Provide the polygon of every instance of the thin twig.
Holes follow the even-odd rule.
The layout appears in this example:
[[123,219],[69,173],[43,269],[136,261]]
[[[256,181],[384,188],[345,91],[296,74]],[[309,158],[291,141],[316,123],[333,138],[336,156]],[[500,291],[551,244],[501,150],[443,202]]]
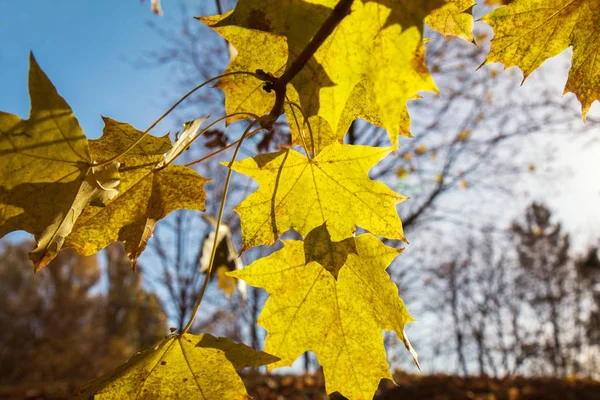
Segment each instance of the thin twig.
[[228,171],[224,186],[223,196],[221,202],[217,219],[211,256],[208,269],[198,298],[191,316],[188,322],[179,335],[183,335],[188,332],[192,325],[199,309],[212,274],[213,266],[218,245],[219,229],[221,224],[225,206],[227,194],[233,170],[232,171],[232,166],[235,161],[241,147],[241,145],[253,126],[259,123],[259,119],[255,119],[246,129],[242,135],[232,157],[232,158],[228,166]]
[[349,13],[354,0],[340,0],[335,7],[330,15],[324,22],[315,35],[296,58],[286,69],[282,76],[276,78],[261,71],[256,72],[264,80],[268,82],[267,86],[267,90],[273,90],[276,94],[275,102],[270,112],[261,122],[261,126],[266,129],[270,129],[279,116],[283,113],[283,107],[285,102],[287,85],[304,67],[310,59],[340,23]]
[[231,72],[219,75],[209,79],[193,88],[183,96],[164,113],[141,134],[139,138],[123,151],[107,160],[98,163],[94,166],[104,166],[116,160],[126,154],[142,141],[145,136],[168,115],[187,98],[195,92],[209,83],[224,77],[232,75],[238,75],[240,74],[253,76],[260,79],[256,73],[244,71],[239,71],[235,72]]

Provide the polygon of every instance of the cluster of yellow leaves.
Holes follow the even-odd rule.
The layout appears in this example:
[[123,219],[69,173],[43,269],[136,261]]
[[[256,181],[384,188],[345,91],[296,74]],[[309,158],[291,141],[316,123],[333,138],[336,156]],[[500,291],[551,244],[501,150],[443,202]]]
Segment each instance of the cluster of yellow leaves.
[[[129,125],[106,118],[102,138],[88,141],[69,107],[31,55],[29,78],[31,111],[29,120],[22,120],[13,114],[0,113],[0,236],[15,230],[25,230],[35,235],[37,246],[30,254],[37,270],[50,262],[63,247],[73,247],[81,254],[93,254],[117,239],[124,243],[130,257],[134,262],[144,249],[157,221],[178,208],[204,210],[205,194],[203,187],[207,180],[189,168],[170,164],[179,147],[173,149],[168,136],[158,137],[147,136],[138,142],[143,133]],[[278,358],[231,341],[206,334],[197,336],[184,334],[170,336],[153,347],[135,356],[112,373],[90,383],[80,393],[80,398],[119,399],[195,398],[212,399],[250,399],[236,369],[274,363]],[[224,283],[233,279],[222,274]],[[119,155],[125,149],[131,149],[125,154]]]
[[369,179],[368,171],[389,153],[391,149],[333,143],[323,148],[316,157],[310,158],[292,149],[286,149],[233,163],[232,169],[251,177],[259,183],[259,188],[233,209],[240,215],[244,250],[254,246],[272,244],[284,232],[294,229],[304,237],[305,241],[285,241],[283,249],[243,269],[228,274],[252,285],[262,287],[271,295],[264,308],[259,321],[268,333],[264,350],[281,358],[280,362],[273,364],[273,368],[292,364],[297,357],[306,351],[313,351],[324,369],[328,394],[337,391],[352,399],[371,399],[381,378],[391,378],[383,344],[382,330],[394,330],[416,359],[416,355],[404,333],[404,325],[412,320],[398,294],[398,289],[385,271],[390,262],[402,251],[385,246],[375,235],[367,234],[355,237],[356,225],[386,238],[405,240],[395,205],[406,198],[381,183]]
[[[233,276],[265,289],[270,295],[258,322],[268,330],[265,349],[278,357],[207,335],[175,334],[136,356],[113,373],[89,385],[81,395],[103,398],[249,398],[235,369],[268,364],[273,368],[290,364],[304,351],[314,351],[323,367],[328,393],[337,391],[352,399],[371,399],[381,378],[391,378],[382,339],[382,330],[393,330],[417,360],[403,329],[412,319],[385,269],[401,251],[385,246],[375,235],[405,241],[396,205],[406,198],[368,177],[368,171],[398,145],[398,135],[411,136],[407,103],[424,91],[438,91],[425,63],[424,22],[442,34],[473,41],[473,0],[354,0],[351,9],[287,87],[285,109],[292,135],[292,145],[304,145],[307,155],[290,148],[233,163],[231,168],[256,180],[260,187],[234,209],[241,217],[244,249],[273,243],[285,232],[294,228],[305,241],[284,241],[284,248],[242,270],[229,273],[217,267],[218,283],[225,290],[233,290]],[[25,230],[35,235],[37,246],[30,256],[38,269],[47,264],[65,245],[85,254],[95,253],[116,239],[122,241],[134,262],[146,246],[157,221],[178,208],[204,210],[206,180],[191,169],[170,164],[178,152],[166,137],[147,137],[136,143],[142,134],[130,125],[105,118],[103,137],[88,142],[70,108],[31,57],[29,87],[32,106],[28,121],[0,111],[0,237],[14,230]],[[573,63],[565,89],[578,95],[584,119],[592,103],[600,98],[600,0],[485,0],[488,6],[502,5],[483,19],[496,31],[486,63],[501,62],[507,67],[520,65],[526,77],[545,60],[573,46]],[[224,72],[263,71],[277,78],[292,64],[331,13],[339,0],[240,0],[234,10],[222,15],[200,18],[239,50]],[[224,91],[226,113],[269,114],[276,96],[263,89],[264,82],[247,73],[223,77],[217,85]],[[393,148],[342,145],[343,136],[357,117],[387,129]],[[429,151],[423,144],[401,156],[406,162]],[[471,131],[460,132],[455,140],[468,141]],[[358,226],[371,233],[354,236]],[[401,179],[408,175],[404,167],[396,172]],[[470,183],[461,179],[458,186],[466,190]]]
[[[476,1],[470,0],[429,0],[425,1],[383,0],[355,0],[351,10],[304,68],[292,81],[288,88],[288,100],[298,104],[309,118],[306,122],[297,111],[288,108],[287,113],[295,143],[299,145],[301,131],[306,131],[307,123],[313,128],[313,153],[317,154],[328,144],[342,139],[354,119],[363,118],[388,130],[393,145],[397,147],[397,134],[410,135],[410,122],[406,101],[417,98],[419,91],[437,91],[424,61],[423,23],[427,22],[433,28],[445,34],[472,40],[473,19],[469,11]],[[320,0],[308,2],[297,0],[272,1],[268,0],[241,0],[232,12],[218,16],[199,18],[231,43],[240,52],[227,68],[225,72],[263,70],[278,77],[303,49],[331,12],[338,0]],[[262,115],[269,111],[274,101],[274,94],[262,90],[263,83],[251,77],[238,75],[222,79],[218,85],[226,93],[226,108],[228,114],[242,110]]]
[[[371,398],[380,378],[390,377],[381,342],[381,329],[394,329],[410,348],[403,332],[405,323],[411,319],[384,269],[399,251],[385,247],[374,235],[354,237],[356,225],[383,237],[405,240],[395,207],[404,197],[369,179],[368,172],[390,150],[340,144],[351,123],[359,117],[386,129],[395,149],[398,134],[411,135],[407,101],[418,98],[421,90],[437,91],[424,61],[423,22],[445,35],[473,41],[472,0],[407,1],[393,0],[355,0],[351,10],[288,86],[286,111],[294,144],[304,146],[307,155],[287,149],[234,163],[231,168],[257,180],[260,188],[235,208],[241,219],[244,250],[257,245],[270,245],[284,232],[294,229],[304,237],[304,241],[285,242],[285,248],[231,275],[267,290],[271,294],[259,321],[269,331],[265,348],[283,359],[271,367],[289,365],[303,352],[312,350],[324,367],[328,392],[339,391],[351,399]],[[231,43],[239,52],[224,72],[263,70],[276,77],[281,75],[302,51],[337,4],[337,0],[300,1],[240,0],[235,10],[223,15],[199,18]],[[263,90],[263,82],[248,75],[234,75],[222,78],[218,85],[224,91],[228,114],[243,111],[263,115],[271,110],[276,94]],[[401,156],[406,162],[429,151],[424,144]],[[472,132],[464,131],[457,136],[457,140],[467,141]],[[396,171],[401,180],[409,174],[405,167]],[[457,186],[466,190],[470,184],[462,179]],[[511,1],[494,1],[488,5],[507,4]],[[367,293],[365,299],[356,298],[356,293]],[[388,323],[376,319],[383,315]]]
[[172,147],[169,138],[147,136],[127,154],[107,163],[103,163],[131,145],[143,134],[129,125],[105,118],[104,134],[100,139],[88,141],[69,107],[31,55],[30,61],[29,82],[31,109],[29,120],[23,120],[16,115],[0,112],[0,237],[15,230],[24,230],[33,234],[36,240],[36,247],[30,254],[36,269],[40,269],[52,260],[63,247],[72,247],[82,254],[91,255],[116,240],[123,241],[131,259],[135,261],[144,249],[157,221],[173,211],[182,208],[205,210],[205,196],[203,185],[207,180],[189,168],[172,165],[159,169],[155,167]]

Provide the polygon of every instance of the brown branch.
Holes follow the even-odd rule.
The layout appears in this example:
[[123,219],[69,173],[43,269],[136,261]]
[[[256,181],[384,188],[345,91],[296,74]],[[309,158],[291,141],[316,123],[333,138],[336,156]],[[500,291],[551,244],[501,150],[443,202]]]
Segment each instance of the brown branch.
[[283,113],[283,109],[286,98],[286,92],[287,84],[299,73],[314,54],[331,34],[339,24],[349,13],[354,0],[340,0],[334,8],[332,12],[315,35],[293,62],[288,66],[282,76],[276,78],[268,74],[261,70],[255,71],[266,81],[265,90],[269,91],[273,90],[276,94],[275,102],[271,110],[261,123],[261,126],[266,129],[270,129],[279,116]]

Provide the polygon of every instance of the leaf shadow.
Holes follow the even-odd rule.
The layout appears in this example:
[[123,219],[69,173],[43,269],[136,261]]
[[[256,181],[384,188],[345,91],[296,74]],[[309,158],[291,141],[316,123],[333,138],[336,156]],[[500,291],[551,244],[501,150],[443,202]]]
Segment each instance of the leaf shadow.
[[[288,44],[288,57],[287,66],[291,64],[306,46],[323,23],[331,13],[332,9],[323,5],[311,4],[304,1],[295,0],[287,2],[278,2],[265,10],[253,9],[251,5],[241,2],[232,14],[215,25],[214,27],[235,25],[254,30],[270,33],[287,38]],[[309,116],[317,115],[320,107],[319,100],[319,93],[321,88],[335,86],[323,67],[313,56],[298,75],[291,81],[304,88],[300,92],[300,105]],[[310,81],[310,85],[305,84]]]
[[[0,185],[0,238],[11,231],[24,230],[33,234],[37,239],[42,232],[58,218],[63,218],[67,215],[78,192],[87,169],[81,169],[77,177],[68,182],[25,183],[17,185],[12,190]],[[65,201],[65,199],[72,199],[72,201]]]

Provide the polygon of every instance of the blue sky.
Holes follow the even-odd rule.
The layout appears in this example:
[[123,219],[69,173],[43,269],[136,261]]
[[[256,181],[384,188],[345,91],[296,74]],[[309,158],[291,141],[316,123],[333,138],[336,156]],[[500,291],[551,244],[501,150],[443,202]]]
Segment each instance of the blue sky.
[[[143,130],[164,111],[171,99],[165,99],[163,93],[169,81],[169,70],[165,68],[140,68],[133,64],[145,53],[156,48],[161,39],[146,23],[151,20],[163,28],[175,23],[173,19],[155,16],[150,12],[149,1],[141,5],[139,0],[0,0],[0,110],[27,117],[29,110],[29,100],[27,88],[28,54],[31,50],[60,93],[70,105],[88,137],[95,138],[99,136],[103,125],[100,115],[128,122]],[[178,11],[173,2],[166,1],[163,6],[166,16],[175,15]],[[208,1],[207,14],[217,13]],[[191,5],[204,3],[195,0]]]

